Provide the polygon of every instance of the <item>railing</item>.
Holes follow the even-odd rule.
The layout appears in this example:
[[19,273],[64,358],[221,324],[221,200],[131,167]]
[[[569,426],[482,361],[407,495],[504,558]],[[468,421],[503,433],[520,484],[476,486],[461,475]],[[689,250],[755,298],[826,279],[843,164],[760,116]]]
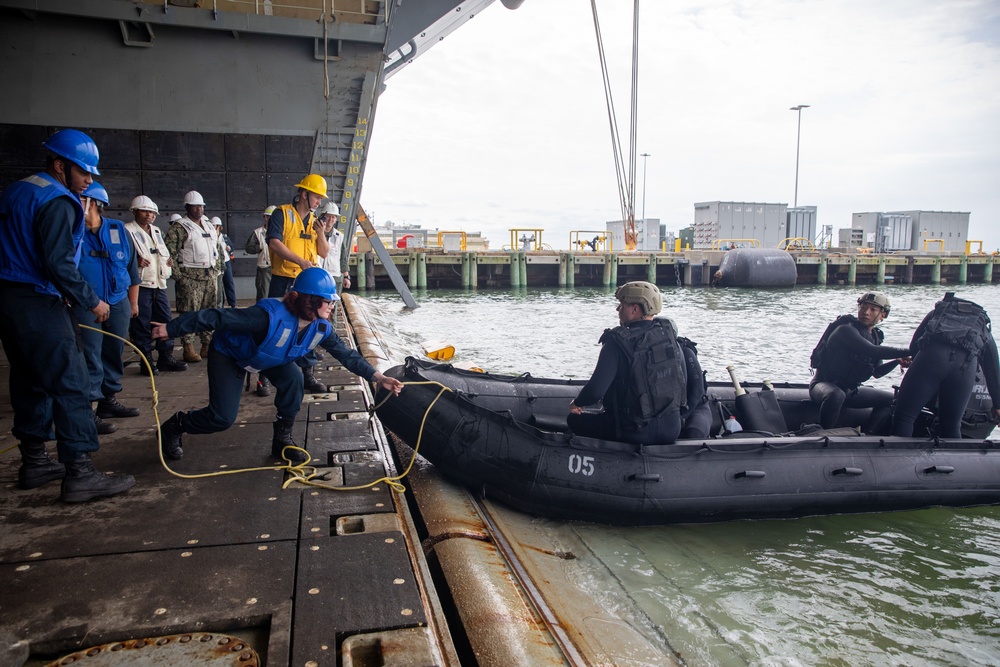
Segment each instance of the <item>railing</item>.
[[[712,241],[711,250],[734,249],[738,247],[760,248],[761,244],[760,240],[751,238],[747,239],[732,238],[734,239],[717,239]],[[729,246],[724,248],[723,245]]]
[[816,247],[810,239],[803,237],[788,237],[779,242],[776,247],[787,251],[796,250],[815,251]]
[[237,13],[298,18],[317,19],[321,16],[335,16],[340,20],[352,23],[375,23],[380,17],[384,18],[384,8],[387,3],[374,0],[182,0],[138,0],[143,3],[162,6],[166,12],[169,6],[207,9]]

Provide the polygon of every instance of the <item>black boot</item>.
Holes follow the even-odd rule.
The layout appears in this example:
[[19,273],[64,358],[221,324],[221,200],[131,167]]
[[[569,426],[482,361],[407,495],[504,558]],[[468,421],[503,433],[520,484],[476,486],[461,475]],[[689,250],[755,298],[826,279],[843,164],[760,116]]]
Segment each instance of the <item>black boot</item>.
[[161,353],[157,365],[157,370],[172,372],[177,372],[186,371],[188,367],[187,363],[176,359],[172,355],[172,353]]
[[290,420],[279,418],[273,424],[272,457],[287,459],[293,463],[302,463],[310,460],[309,455],[297,449],[285,448],[288,447],[297,447],[292,437],[292,433],[294,425],[294,420]]
[[77,459],[66,463],[66,477],[62,480],[61,500],[68,503],[82,502],[93,499],[115,495],[123,492],[135,485],[135,478],[130,475],[123,475],[109,476],[95,469],[88,454],[77,454]]
[[184,433],[183,420],[185,413],[179,412],[161,425],[160,431],[162,451],[167,458],[174,460],[179,460],[183,457],[182,440],[182,434]]
[[[143,353],[143,357],[138,362],[138,370],[140,375],[145,376],[156,376],[160,373],[152,359],[151,353]],[[149,367],[147,368],[146,360],[149,364]]]
[[303,367],[304,389],[306,393],[325,393],[329,390],[326,385],[317,380],[311,367]]
[[105,435],[113,433],[117,431],[117,426],[112,423],[103,421],[95,412],[94,417],[95,426],[99,435]]
[[255,391],[255,394],[260,397],[265,397],[270,395],[272,386],[269,380],[264,376],[259,374]]
[[139,416],[140,412],[138,408],[128,407],[122,404],[117,400],[116,395],[112,394],[111,396],[107,396],[97,402],[96,414],[100,419],[134,417]]
[[22,489],[33,489],[51,481],[64,478],[66,474],[66,470],[64,464],[54,460],[46,453],[44,442],[22,442],[18,447],[22,456],[22,463],[18,472],[18,486]]

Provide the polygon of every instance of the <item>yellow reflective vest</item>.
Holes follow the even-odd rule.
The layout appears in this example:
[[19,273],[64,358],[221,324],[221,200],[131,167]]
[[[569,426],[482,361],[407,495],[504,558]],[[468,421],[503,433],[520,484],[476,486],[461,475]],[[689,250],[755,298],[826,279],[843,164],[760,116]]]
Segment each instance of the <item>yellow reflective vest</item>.
[[[315,265],[318,258],[316,232],[311,226],[307,227],[305,222],[298,214],[293,205],[287,204],[279,207],[283,214],[284,223],[282,240],[285,246],[293,253]],[[302,271],[301,267],[297,263],[286,261],[271,250],[272,275],[294,278]],[[308,215],[306,220],[311,220],[312,216]]]

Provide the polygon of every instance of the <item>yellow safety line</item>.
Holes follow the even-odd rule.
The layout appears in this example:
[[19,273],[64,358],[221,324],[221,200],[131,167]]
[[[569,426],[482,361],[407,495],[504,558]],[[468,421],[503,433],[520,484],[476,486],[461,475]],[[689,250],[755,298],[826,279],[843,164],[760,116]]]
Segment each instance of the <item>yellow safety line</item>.
[[[134,349],[147,369],[150,380],[152,392],[151,406],[153,411],[156,427],[158,451],[161,464],[168,473],[183,479],[197,479],[259,471],[287,470],[290,476],[282,485],[283,490],[294,482],[330,490],[347,491],[362,490],[383,482],[400,493],[405,492],[405,487],[398,482],[410,472],[417,456],[427,417],[435,404],[445,391],[453,391],[448,387],[436,381],[408,382],[403,385],[439,385],[441,389],[428,407],[421,422],[417,440],[411,460],[404,471],[400,475],[383,477],[363,485],[347,487],[332,486],[312,481],[319,473],[316,467],[307,464],[311,459],[309,452],[302,447],[294,446],[285,446],[282,450],[282,457],[288,464],[246,468],[195,474],[188,474],[175,471],[167,463],[163,453],[161,428],[157,407],[158,403],[158,393],[149,361],[139,348],[126,339],[109,332],[82,324],[77,325],[82,328],[88,329],[116,338]],[[285,451],[290,449],[300,451],[310,458],[298,464],[294,463],[285,455]],[[383,400],[371,409],[371,415],[394,394],[390,392]],[[17,448],[17,444],[0,451],[1,455]]]
[[[404,387],[411,385],[436,385],[442,387],[437,395],[429,404],[422,419],[412,457],[403,472],[394,476],[385,476],[363,485],[346,487],[342,486],[331,486],[311,481],[316,474],[315,470],[308,476],[297,477],[298,469],[294,471],[282,487],[284,488],[293,481],[298,481],[304,484],[332,490],[345,491],[361,490],[372,487],[379,483],[384,482],[394,490],[400,493],[405,492],[405,487],[397,481],[405,477],[413,467],[420,445],[427,417],[435,404],[445,391],[453,391],[452,389],[436,381],[423,381],[419,382],[403,382]],[[371,409],[372,416],[378,408],[395,395],[390,392],[385,398]]]

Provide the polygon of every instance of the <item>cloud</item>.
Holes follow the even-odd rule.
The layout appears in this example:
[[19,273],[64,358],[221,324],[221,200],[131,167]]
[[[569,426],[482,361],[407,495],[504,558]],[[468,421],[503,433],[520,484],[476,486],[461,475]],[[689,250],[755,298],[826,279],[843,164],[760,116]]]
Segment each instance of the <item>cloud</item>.
[[[907,209],[971,211],[971,237],[1000,248],[1000,229],[992,220],[1000,205],[1000,131],[995,120],[1000,116],[1000,15],[997,2],[745,0],[693,2],[649,2],[641,4],[637,152],[647,152],[645,212],[675,230],[692,223],[694,202],[717,199],[792,203],[795,180],[796,114],[787,108],[803,104],[798,201],[819,207],[819,223],[849,228],[852,212]],[[570,229],[595,229],[620,216],[619,195],[590,5],[574,0],[529,0],[513,12],[496,3],[392,78],[379,102],[362,197],[381,219],[445,229],[461,224],[486,232],[496,247],[507,242],[509,227],[543,227],[552,246],[567,247]],[[598,6],[622,142],[627,142],[632,23],[631,5],[604,0]],[[643,160],[637,160],[636,214],[643,215]]]

